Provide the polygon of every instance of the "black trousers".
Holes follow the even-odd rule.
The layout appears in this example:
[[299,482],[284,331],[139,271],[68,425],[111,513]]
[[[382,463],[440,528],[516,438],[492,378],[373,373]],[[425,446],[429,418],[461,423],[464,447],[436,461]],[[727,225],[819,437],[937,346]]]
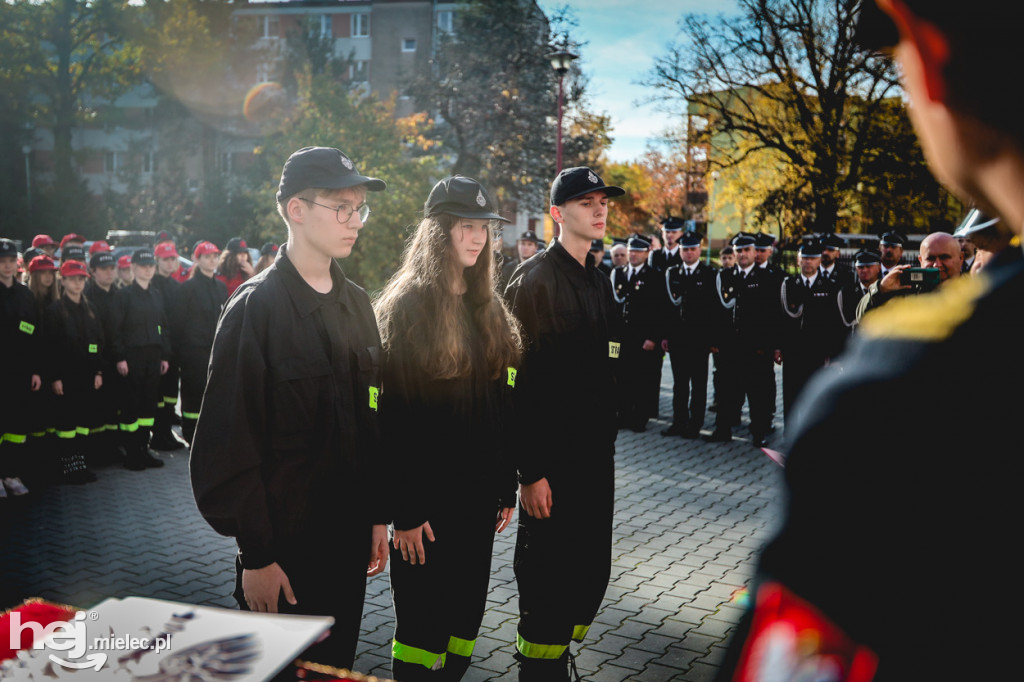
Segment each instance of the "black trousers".
[[806,348],[795,348],[784,352],[783,369],[783,398],[784,414],[787,421],[796,416],[792,412],[792,408],[800,392],[815,372],[825,365],[825,357]]
[[[297,602],[294,606],[280,596],[278,606],[279,613],[330,616],[335,619],[329,637],[307,649],[299,658],[330,666],[352,669],[359,635],[366,585],[366,573],[371,547],[372,526],[368,523],[356,523],[342,518],[338,523],[323,527],[319,532],[308,532],[280,543],[281,552],[277,562],[287,576]],[[233,595],[242,610],[250,610],[245,601],[242,585],[242,565],[236,556],[236,583]]]
[[157,346],[129,347],[125,353],[128,366],[128,374],[119,380],[120,413],[119,420],[121,430],[133,433],[139,431],[149,432],[152,428],[159,400],[160,388],[160,376],[161,348]]
[[203,398],[208,374],[208,368],[211,349],[207,348],[190,346],[179,349],[181,398],[182,433],[186,440],[191,443]]
[[614,458],[610,455],[598,455],[580,470],[551,475],[549,479],[553,504],[550,519],[534,519],[520,507],[514,566],[519,592],[520,619],[517,636],[518,658],[525,661],[558,663],[572,641],[582,641],[601,605],[610,576],[612,531],[614,500]]
[[414,566],[404,560],[399,550],[391,549],[391,587],[396,617],[396,628],[392,650],[392,675],[398,682],[414,682],[420,680],[442,680],[452,682],[460,679],[468,668],[486,604],[497,509],[493,501],[476,504],[429,519],[435,542],[425,541],[426,563]]
[[771,351],[737,347],[720,350],[718,360],[722,361],[718,368],[722,373],[722,390],[725,395],[719,397],[719,426],[726,428],[738,425],[744,399],[748,400],[751,433],[757,437],[767,434],[771,426],[776,398],[776,390],[774,378],[774,360]]
[[642,340],[634,340],[624,342],[617,370],[618,411],[620,424],[627,426],[643,426],[649,419],[658,417],[658,398],[660,394],[660,384],[662,353],[660,347],[648,352],[642,349]]
[[706,343],[698,343],[689,342],[682,336],[670,340],[669,353],[673,378],[673,425],[686,428],[699,429],[703,427],[707,406],[708,360],[710,349]]

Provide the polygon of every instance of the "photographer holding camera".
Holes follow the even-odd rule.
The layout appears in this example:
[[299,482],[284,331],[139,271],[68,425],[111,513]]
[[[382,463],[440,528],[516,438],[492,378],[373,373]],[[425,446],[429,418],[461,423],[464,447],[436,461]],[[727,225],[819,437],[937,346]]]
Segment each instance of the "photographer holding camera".
[[885,276],[870,287],[867,295],[863,297],[857,308],[857,316],[858,322],[865,313],[881,306],[893,298],[929,291],[959,277],[961,273],[963,258],[959,243],[952,235],[942,232],[929,234],[921,243],[918,258],[921,268],[913,268],[908,264],[894,266]]

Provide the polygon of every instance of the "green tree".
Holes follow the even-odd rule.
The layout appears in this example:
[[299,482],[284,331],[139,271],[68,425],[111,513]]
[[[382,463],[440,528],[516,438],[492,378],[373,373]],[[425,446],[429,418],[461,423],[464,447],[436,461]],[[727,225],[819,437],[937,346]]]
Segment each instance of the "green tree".
[[739,0],[739,16],[686,15],[679,23],[683,37],[658,58],[645,83],[657,90],[656,98],[670,107],[682,105],[680,113],[695,113],[708,121],[707,138],[711,168],[731,168],[749,160],[769,167],[781,160],[790,168],[765,195],[761,216],[805,213],[807,223],[791,227],[829,232],[861,201],[858,193],[870,159],[884,157],[887,165],[904,168],[918,164],[919,152],[911,138],[897,138],[890,134],[892,100],[900,94],[892,62],[860,47],[852,40],[860,3],[819,0]]

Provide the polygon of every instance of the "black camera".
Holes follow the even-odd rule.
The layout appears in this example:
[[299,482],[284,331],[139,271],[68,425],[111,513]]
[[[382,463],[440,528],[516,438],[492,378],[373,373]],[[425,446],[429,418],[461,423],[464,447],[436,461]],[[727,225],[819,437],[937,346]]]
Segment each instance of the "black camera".
[[927,292],[935,289],[940,284],[940,270],[937,268],[908,268],[900,272],[900,281],[901,285],[908,285],[912,287],[915,292]]

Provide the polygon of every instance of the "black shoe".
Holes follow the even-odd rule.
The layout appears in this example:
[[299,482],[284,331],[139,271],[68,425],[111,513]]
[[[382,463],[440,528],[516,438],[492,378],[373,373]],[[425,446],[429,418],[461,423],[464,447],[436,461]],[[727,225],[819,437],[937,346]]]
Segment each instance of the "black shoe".
[[718,406],[717,402],[713,402],[708,408],[709,411],[713,412],[717,412],[718,410]]
[[712,434],[703,436],[703,440],[707,442],[730,442],[733,438],[731,430],[719,429],[716,428]]
[[759,448],[767,446],[767,439],[764,435],[758,434],[752,434],[751,440],[753,445]]
[[156,457],[152,450],[147,449],[141,456],[141,460],[147,468],[159,468],[165,465],[164,461]]
[[686,431],[673,423],[666,429],[660,432],[662,436],[680,436],[684,435]]
[[647,422],[645,420],[643,423],[639,422],[631,424],[629,427],[630,430],[636,433],[642,433],[646,431]]
[[141,471],[147,468],[146,462],[136,454],[134,455],[130,454],[125,458],[124,467],[129,470],[136,471]]
[[693,426],[695,427],[688,427],[681,431],[680,435],[684,438],[689,439],[695,439],[701,437],[701,427]]

